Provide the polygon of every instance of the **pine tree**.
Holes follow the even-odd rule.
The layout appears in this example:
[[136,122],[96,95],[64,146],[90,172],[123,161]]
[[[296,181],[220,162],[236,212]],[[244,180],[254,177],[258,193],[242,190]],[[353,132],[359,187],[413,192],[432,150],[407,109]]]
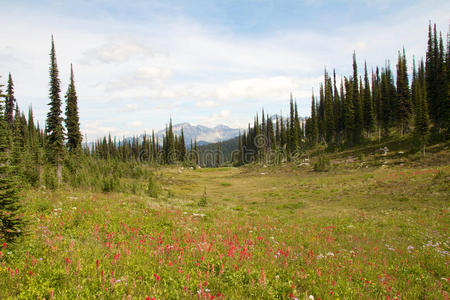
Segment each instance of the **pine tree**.
[[382,71],[381,78],[381,122],[382,132],[384,136],[389,136],[389,130],[390,126],[395,119],[394,111],[393,107],[394,107],[396,97],[396,93],[395,86],[393,82],[392,73],[388,62],[385,67]]
[[244,151],[243,146],[243,141],[242,143],[243,138],[242,138],[240,130],[239,129],[238,144],[238,150],[237,165],[239,166],[243,165],[244,161],[243,160]]
[[14,84],[12,78],[11,73],[9,73],[8,79],[7,90],[6,88],[5,107],[5,117],[6,121],[10,128],[11,129],[13,128],[14,114],[14,109],[16,104],[16,100],[14,94]]
[[368,137],[370,137],[370,135],[374,128],[375,124],[375,118],[373,101],[369,81],[366,62],[365,61],[364,68],[364,96],[363,100],[364,112],[364,128],[366,132]]
[[353,101],[354,113],[353,140],[355,144],[359,144],[361,140],[363,129],[364,122],[363,117],[363,113],[361,101],[360,86],[358,79],[358,72],[357,70],[356,55],[354,51],[353,58],[353,76],[352,99]]
[[179,142],[179,159],[180,161],[184,161],[186,154],[186,147],[185,142],[184,129],[182,127],[181,131],[181,134]]
[[324,111],[324,115],[325,133],[324,131],[326,142],[330,145],[333,141],[335,133],[335,125],[333,109],[332,89],[331,78],[330,78],[325,69],[324,81],[325,87],[325,91],[324,98],[325,96]]
[[425,146],[429,136],[430,126],[430,122],[429,118],[426,91],[425,85],[424,66],[422,61],[419,67],[419,72],[416,84],[414,85],[415,93],[417,98],[415,112],[416,110],[415,119],[415,123],[414,134],[416,138],[419,142],[423,149],[423,154],[425,157]]
[[67,132],[67,145],[69,152],[74,153],[81,153],[81,149],[82,137],[80,129],[79,117],[78,112],[78,101],[74,81],[73,68],[71,63],[70,82],[68,88],[65,98],[66,98],[66,117],[65,121]]
[[195,164],[198,165],[199,165],[200,161],[200,157],[197,143],[197,139],[195,138],[194,146],[195,154]]
[[58,184],[61,184],[62,178],[62,164],[64,153],[64,129],[62,123],[63,119],[61,116],[62,110],[61,110],[60,87],[60,82],[58,74],[59,74],[57,66],[56,55],[53,37],[52,35],[50,59],[50,87],[49,92],[50,104],[49,102],[50,109],[47,115],[46,130],[47,136],[47,154],[50,161],[57,165],[57,174]]
[[217,149],[216,160],[215,165],[216,163],[216,167],[220,167],[222,165],[222,161],[223,157],[222,156],[221,143],[220,140],[217,144]]
[[319,139],[319,126],[317,118],[317,112],[316,101],[314,97],[314,91],[312,95],[311,106],[311,145],[314,146],[316,145]]
[[[14,175],[13,169],[10,158],[10,144],[9,140],[11,132],[5,118],[3,104],[3,100],[0,101],[0,243],[11,243],[22,234],[22,228],[24,223],[20,216],[20,207],[18,193],[18,184],[14,181],[18,179]],[[0,95],[4,95],[0,89]]]
[[[449,105],[448,83],[447,76],[447,66],[445,61],[446,57],[442,35],[440,32],[439,42],[437,64],[437,80],[436,84],[437,92],[436,100],[438,104],[439,110],[437,116],[438,120],[438,125],[441,130],[449,129],[450,118]],[[450,132],[446,131],[448,132],[444,132],[442,137],[445,138],[445,135],[450,136]]]
[[381,137],[381,132],[382,112],[381,91],[381,80],[379,70],[379,68],[377,67],[374,75],[372,71],[372,96],[374,108],[374,112],[376,117],[376,123],[378,131],[378,138],[380,141]]
[[397,120],[400,126],[400,132],[402,136],[408,129],[408,123],[411,113],[411,97],[409,87],[407,71],[405,52],[403,48],[403,54],[399,53],[398,52],[397,74],[397,95],[396,102],[397,104],[395,109]]
[[341,140],[341,134],[342,128],[341,126],[342,122],[341,117],[342,119],[341,110],[341,98],[338,91],[336,83],[336,74],[334,69],[333,72],[333,113],[335,122],[334,127],[335,125],[335,134],[336,144],[339,144]]
[[318,136],[318,140],[321,141],[325,138],[325,124],[324,119],[325,111],[324,88],[322,83],[320,84],[319,93],[319,101],[317,111],[318,133],[319,132]]
[[302,140],[301,133],[300,119],[299,118],[297,102],[295,102],[294,105],[294,135],[296,146],[296,148],[300,147],[301,141]]
[[286,150],[287,146],[287,140],[288,140],[286,127],[286,123],[283,119],[282,114],[280,114],[280,146],[282,150]]
[[348,80],[347,78],[344,78],[345,92],[345,113],[344,111],[345,119],[345,133],[346,141],[349,146],[353,146],[355,141],[354,142],[355,112],[353,97],[353,92],[352,90],[354,85],[353,84],[352,79]]
[[293,100],[292,94],[291,92],[290,99],[290,108],[289,129],[289,140],[288,144],[289,152],[293,154],[296,150],[298,146],[298,135],[296,123],[295,112],[295,108]]

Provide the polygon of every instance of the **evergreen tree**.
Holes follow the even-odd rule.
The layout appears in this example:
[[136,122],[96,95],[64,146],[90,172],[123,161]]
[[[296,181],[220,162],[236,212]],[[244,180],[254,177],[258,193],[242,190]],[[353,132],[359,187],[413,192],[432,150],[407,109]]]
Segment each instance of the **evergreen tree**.
[[325,124],[324,119],[325,111],[324,88],[322,83],[320,84],[319,93],[319,101],[317,111],[318,133],[319,132],[318,136],[318,140],[321,141],[324,139],[325,135]]
[[442,35],[440,32],[439,42],[437,64],[437,80],[436,84],[437,92],[437,98],[436,100],[438,104],[439,110],[437,114],[437,121],[438,127],[442,130],[448,129],[443,133],[442,137],[444,138],[450,136],[450,132],[448,131],[450,123],[449,101],[448,86],[447,72],[446,57]]
[[317,118],[317,110],[316,101],[314,97],[314,92],[312,93],[311,104],[311,134],[310,139],[312,146],[315,146],[317,143],[319,139],[319,126]]
[[342,124],[341,103],[341,98],[338,91],[336,83],[336,74],[334,69],[333,71],[333,114],[335,122],[334,126],[335,128],[335,134],[336,144],[339,144],[341,139]]
[[351,146],[354,144],[354,135],[355,129],[354,131],[355,123],[355,111],[353,97],[353,84],[352,79],[348,80],[347,78],[344,78],[345,92],[345,113],[344,111],[345,117],[345,135],[347,144]]
[[186,147],[185,142],[184,129],[182,127],[181,131],[181,134],[179,142],[179,159],[180,161],[184,161],[186,154]]
[[325,69],[324,81],[325,87],[325,91],[324,98],[325,96],[324,111],[325,137],[327,144],[331,144],[333,141],[335,133],[335,126],[333,104],[332,93],[332,88],[331,79]]
[[295,147],[294,151],[298,149],[300,147],[301,143],[301,138],[302,140],[301,134],[301,130],[300,121],[299,117],[298,110],[297,102],[295,100],[294,105],[294,127],[293,132]]
[[14,94],[14,84],[12,78],[11,73],[9,73],[5,101],[5,117],[6,121],[10,128],[11,130],[13,127],[14,113],[14,109],[17,103]]
[[50,59],[50,87],[49,92],[50,104],[49,102],[50,109],[47,115],[46,130],[47,136],[47,153],[49,160],[57,165],[57,174],[58,184],[60,184],[62,180],[62,164],[64,153],[64,131],[62,123],[63,119],[61,116],[62,110],[61,110],[60,87],[60,82],[58,74],[59,74],[57,66],[56,55],[53,37],[52,35]]
[[244,153],[243,146],[243,141],[242,143],[243,138],[242,138],[240,130],[239,129],[238,144],[238,150],[237,165],[240,166],[244,164],[243,157]]
[[221,144],[220,140],[217,144],[216,163],[215,161],[215,163],[216,167],[220,167],[222,165],[222,161],[223,157],[222,156]]
[[282,150],[286,150],[287,140],[288,140],[286,126],[286,121],[285,123],[282,116],[282,112],[280,115],[280,142],[281,140],[280,146]]
[[196,138],[194,143],[195,155],[195,161],[196,165],[199,165],[199,160],[200,158],[198,150],[197,140]]
[[362,136],[364,122],[363,119],[363,112],[362,108],[360,91],[359,87],[360,87],[358,79],[358,73],[357,68],[356,55],[354,51],[353,58],[353,76],[352,80],[353,85],[352,90],[352,96],[354,111],[353,139],[356,144],[359,144]]
[[295,108],[293,100],[292,93],[291,92],[290,99],[290,108],[289,129],[289,137],[288,148],[290,153],[294,153],[296,150],[298,146],[298,135],[296,123],[295,112]]
[[370,137],[370,133],[373,131],[375,123],[374,105],[373,104],[372,93],[371,93],[369,81],[367,69],[367,65],[365,62],[364,69],[364,96],[363,100],[364,112],[364,128],[366,132],[368,137]]
[[70,82],[68,88],[65,98],[66,98],[66,117],[65,121],[67,132],[67,145],[69,152],[74,153],[81,153],[81,149],[82,137],[80,129],[79,117],[78,112],[78,101],[75,87],[72,63],[71,65]]
[[378,131],[378,139],[380,140],[381,136],[381,132],[382,112],[381,91],[381,80],[379,70],[379,68],[377,67],[374,75],[372,72],[372,96],[374,107],[375,105],[374,111],[376,116],[376,120]]
[[408,122],[410,117],[411,111],[411,97],[409,87],[407,71],[405,52],[403,48],[403,56],[399,51],[398,55],[397,72],[397,93],[396,102],[397,104],[395,109],[397,120],[400,126],[400,132],[402,136],[408,129]]
[[281,140],[280,127],[278,115],[276,115],[275,132],[275,147],[278,148],[279,148],[281,144]]
[[[24,223],[20,216],[20,207],[18,193],[18,184],[14,181],[18,179],[15,178],[10,158],[10,144],[9,140],[11,132],[5,118],[3,104],[3,99],[0,102],[0,243],[9,243],[14,242],[15,239],[22,234],[22,228]],[[0,89],[0,95],[4,95]]]
[[429,130],[430,124],[428,110],[427,98],[426,94],[424,70],[423,60],[419,68],[419,72],[416,84],[414,85],[415,93],[417,98],[415,112],[416,110],[415,119],[415,123],[414,134],[416,138],[419,142],[423,149],[423,154],[425,157],[425,146],[429,136]]

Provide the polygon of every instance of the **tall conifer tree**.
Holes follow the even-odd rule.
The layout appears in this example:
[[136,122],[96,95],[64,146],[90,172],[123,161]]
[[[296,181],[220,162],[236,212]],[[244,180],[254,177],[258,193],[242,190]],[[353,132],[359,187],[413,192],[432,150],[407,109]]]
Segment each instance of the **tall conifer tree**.
[[74,81],[73,68],[71,63],[70,82],[68,88],[65,98],[66,98],[66,117],[65,121],[67,132],[67,145],[69,152],[75,153],[76,152],[81,152],[82,135],[81,135],[79,119],[78,108],[78,101]]
[[14,116],[14,109],[16,105],[16,100],[14,94],[14,84],[12,78],[11,73],[9,73],[8,79],[7,90],[6,88],[5,107],[5,119],[11,130],[13,128]]
[[[18,186],[15,181],[15,178],[10,156],[10,144],[9,140],[11,132],[9,127],[6,121],[4,113],[3,100],[0,100],[0,240],[1,244],[14,242],[15,239],[22,234],[22,228],[24,223],[19,214],[20,208],[18,193]],[[0,95],[4,95],[0,89]]]
[[64,131],[62,123],[63,122],[61,106],[59,72],[58,72],[55,48],[53,37],[52,35],[50,59],[50,84],[49,95],[50,101],[49,103],[50,109],[47,115],[46,127],[47,139],[47,152],[49,160],[53,163],[57,165],[57,175],[58,183],[60,184],[62,180],[62,164],[64,153]]
[[397,120],[400,126],[400,132],[402,136],[408,129],[408,123],[411,113],[411,96],[409,87],[406,62],[406,58],[404,48],[402,53],[404,54],[398,53],[397,74],[397,95],[396,102],[397,104],[395,109]]

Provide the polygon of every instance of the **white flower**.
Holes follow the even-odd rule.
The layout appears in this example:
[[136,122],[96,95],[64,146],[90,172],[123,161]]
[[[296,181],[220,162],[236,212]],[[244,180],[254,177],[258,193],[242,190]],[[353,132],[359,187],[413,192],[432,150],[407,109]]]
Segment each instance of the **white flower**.
[[314,296],[313,295],[309,295],[308,299],[310,300],[314,300]]
[[328,251],[327,256],[333,256],[334,257],[335,256],[334,253],[330,252],[329,253]]

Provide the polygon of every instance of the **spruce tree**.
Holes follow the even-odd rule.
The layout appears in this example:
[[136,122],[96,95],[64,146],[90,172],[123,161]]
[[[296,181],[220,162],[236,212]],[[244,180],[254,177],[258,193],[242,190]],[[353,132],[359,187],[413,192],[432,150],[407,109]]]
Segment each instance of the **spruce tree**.
[[330,145],[333,141],[335,133],[335,129],[334,112],[333,108],[332,89],[331,79],[325,69],[324,81],[325,87],[325,91],[324,98],[325,96],[324,110],[325,138],[326,142]]
[[81,151],[82,135],[81,135],[79,119],[78,108],[78,101],[74,81],[73,68],[71,63],[70,80],[67,92],[65,96],[66,100],[66,117],[65,121],[67,132],[67,147],[70,153],[80,153]]
[[184,130],[182,127],[181,132],[181,134],[179,142],[179,159],[180,161],[184,161],[185,160],[186,152],[186,146],[185,141]]
[[223,157],[222,156],[221,143],[220,140],[217,144],[216,162],[215,163],[216,167],[220,167],[222,165],[222,161]]
[[243,147],[243,141],[242,143],[243,138],[242,138],[240,130],[239,129],[238,144],[238,150],[237,165],[239,166],[243,165],[244,162],[243,159],[244,152]]
[[[23,219],[20,216],[20,206],[19,202],[17,177],[14,176],[13,167],[11,163],[10,152],[10,144],[9,140],[11,132],[5,118],[3,104],[3,100],[0,100],[0,243],[12,243],[16,238],[22,234],[22,229],[24,225]],[[0,89],[0,95],[4,95]]]
[[317,111],[316,100],[314,97],[314,92],[312,93],[311,102],[311,145],[314,146],[316,145],[319,139],[319,125],[317,117]]
[[341,132],[342,128],[341,126],[342,122],[341,117],[342,119],[341,110],[341,98],[338,91],[336,83],[336,74],[334,69],[333,72],[333,113],[335,122],[334,126],[335,126],[335,139],[336,144],[339,144],[341,139]]
[[409,87],[407,71],[405,52],[403,48],[403,54],[399,53],[398,52],[397,74],[397,95],[396,102],[397,104],[395,109],[397,122],[399,123],[400,127],[400,132],[402,136],[408,129],[408,122],[410,117],[411,111],[411,97]]
[[348,80],[347,78],[344,78],[345,92],[345,113],[344,111],[345,119],[345,134],[346,142],[349,146],[353,146],[355,141],[354,142],[355,112],[353,97],[353,84],[352,79]]
[[354,113],[353,140],[355,144],[359,144],[362,136],[364,122],[363,119],[363,113],[361,101],[360,86],[358,79],[358,75],[356,57],[355,51],[353,54],[353,73],[352,99],[353,101]]
[[365,61],[364,70],[364,90],[363,94],[364,94],[363,102],[364,124],[364,128],[366,132],[368,137],[370,137],[370,135],[374,128],[375,122],[374,106],[373,104],[372,93],[371,93],[369,81],[366,62]]
[[6,88],[5,107],[5,117],[6,121],[10,128],[11,129],[13,128],[14,116],[14,109],[16,105],[16,100],[14,94],[14,84],[12,78],[11,73],[9,73],[8,79],[7,90]]
[[414,86],[415,92],[417,98],[416,102],[415,115],[415,123],[414,134],[416,138],[422,147],[423,151],[423,155],[425,156],[425,148],[429,135],[430,127],[430,123],[428,111],[428,106],[426,94],[424,70],[423,60],[419,68],[417,81]]
[[62,178],[62,165],[64,154],[64,129],[62,124],[63,120],[61,106],[59,73],[58,71],[54,41],[52,35],[50,59],[50,84],[49,95],[50,101],[49,103],[50,109],[47,115],[46,127],[47,141],[47,154],[49,161],[57,165],[57,176],[58,184],[61,184]]
[[295,107],[294,105],[292,93],[290,95],[290,108],[289,129],[289,137],[288,148],[290,153],[294,153],[296,150],[298,146],[298,135],[296,123],[295,112]]

